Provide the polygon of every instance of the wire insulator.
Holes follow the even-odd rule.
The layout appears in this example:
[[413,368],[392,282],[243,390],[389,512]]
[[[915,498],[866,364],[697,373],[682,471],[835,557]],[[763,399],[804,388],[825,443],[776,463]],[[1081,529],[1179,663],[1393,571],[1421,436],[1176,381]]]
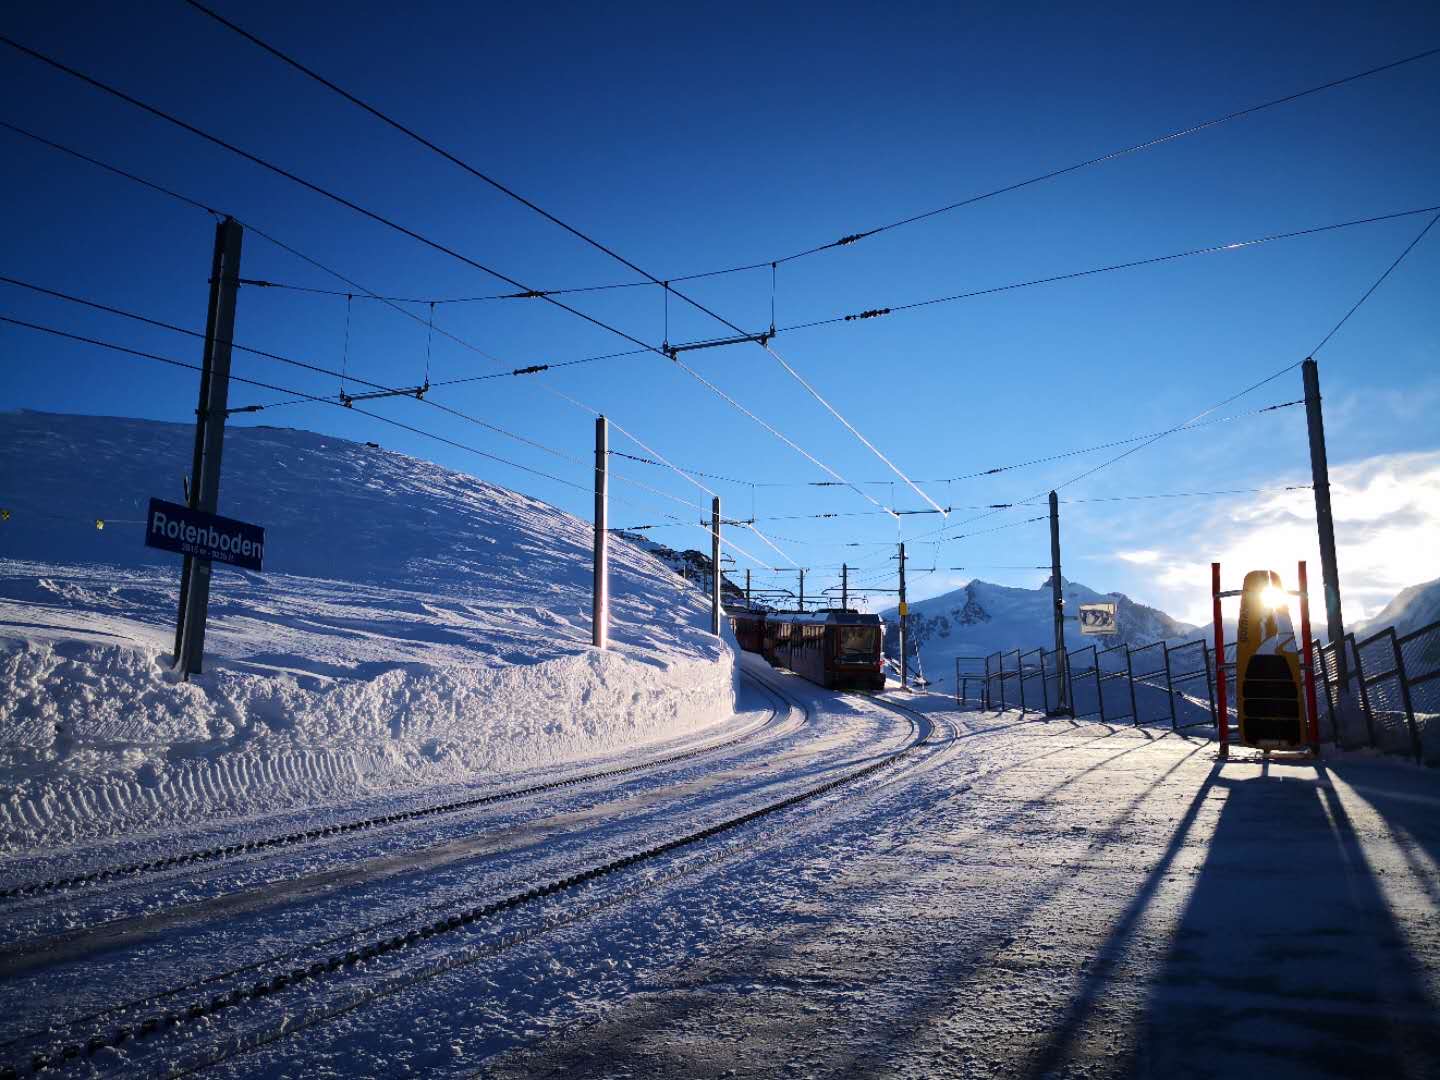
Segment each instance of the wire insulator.
[[887,307],[886,308],[870,309],[857,314],[852,314],[844,316],[844,321],[852,321],[869,319],[884,316],[891,313],[891,309]]

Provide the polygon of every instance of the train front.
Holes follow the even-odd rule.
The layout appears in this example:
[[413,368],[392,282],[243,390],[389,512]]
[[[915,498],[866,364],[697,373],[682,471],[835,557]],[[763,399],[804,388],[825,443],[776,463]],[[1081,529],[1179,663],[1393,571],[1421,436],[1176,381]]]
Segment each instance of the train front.
[[831,614],[834,647],[829,657],[831,679],[828,684],[835,687],[883,691],[885,680],[883,665],[883,624],[878,614],[847,612]]

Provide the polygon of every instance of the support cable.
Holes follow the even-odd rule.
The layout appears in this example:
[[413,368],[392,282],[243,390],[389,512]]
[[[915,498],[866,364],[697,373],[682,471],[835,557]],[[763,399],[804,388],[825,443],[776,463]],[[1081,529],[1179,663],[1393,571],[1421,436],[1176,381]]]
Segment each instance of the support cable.
[[1242,250],[1271,243],[1440,211],[1440,206],[1428,206],[1267,235],[1236,242],[1214,244],[1172,253],[1117,263],[912,302],[869,309],[858,314],[838,315],[782,327],[776,332],[783,333],[876,318],[928,307],[1119,271],[1169,262],[1198,256]]
[[[838,239],[773,259],[761,260],[720,269],[669,277],[668,283],[691,281],[778,266],[829,250],[850,246],[861,240],[951,212],[996,197],[1167,144],[1200,132],[1436,56],[1440,48],[1434,48],[1231,112],[1118,150],[1111,151],[879,226],[847,234]],[[187,0],[193,7],[376,117],[590,244],[624,263],[623,259],[555,217],[384,114],[297,61],[194,0]],[[625,288],[657,284],[652,280],[589,287],[590,291]],[[550,290],[555,294],[583,290]]]
[[[659,356],[667,356],[664,351],[614,326],[549,296],[530,290],[521,282],[387,217],[268,161],[177,117],[1,34],[0,42],[30,57],[230,152],[359,214],[522,290],[534,292],[536,296],[550,304]],[[799,448],[793,441],[779,435],[778,431],[693,370],[677,361],[677,365],[743,413],[794,448]],[[551,391],[596,415],[600,413],[568,396]],[[396,305],[397,309],[423,323],[418,317]],[[811,455],[802,451],[814,464],[821,464]],[[838,474],[822,465],[825,471],[841,479]]]
[[[668,347],[668,298],[671,292],[692,307],[742,335],[746,332],[734,323],[629,260],[611,248],[545,210],[534,202],[356,96],[284,52],[215,12],[197,0],[185,0],[189,5],[363,110],[367,113],[579,239],[664,289],[666,308],[666,343]],[[758,341],[769,354],[889,468],[909,485],[909,479],[805,380],[764,341]],[[542,297],[548,301],[643,346],[638,340],[550,297]],[[487,271],[521,289],[526,286],[494,271]],[[911,484],[917,494],[928,501],[930,497]],[[667,349],[669,356],[675,361],[674,351]],[[774,434],[775,428],[765,425]]]

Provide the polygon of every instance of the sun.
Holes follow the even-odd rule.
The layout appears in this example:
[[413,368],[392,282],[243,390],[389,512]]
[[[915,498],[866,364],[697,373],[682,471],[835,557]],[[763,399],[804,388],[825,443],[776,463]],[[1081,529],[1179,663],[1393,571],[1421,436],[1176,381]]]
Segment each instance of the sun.
[[1285,590],[1275,585],[1268,585],[1261,591],[1261,601],[1267,609],[1274,610],[1285,606],[1288,602],[1288,596]]

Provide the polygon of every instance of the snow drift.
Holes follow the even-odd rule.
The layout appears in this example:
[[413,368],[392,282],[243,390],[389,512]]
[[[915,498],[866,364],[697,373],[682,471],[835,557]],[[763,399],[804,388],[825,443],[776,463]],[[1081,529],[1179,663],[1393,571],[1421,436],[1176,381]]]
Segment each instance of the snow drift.
[[180,559],[142,546],[144,506],[151,495],[177,499],[190,454],[191,428],[148,421],[21,412],[0,415],[0,502],[11,514],[0,526],[0,850],[13,850],[222,814],[239,815],[410,785],[484,777],[609,753],[687,735],[733,716],[736,672],[734,643],[711,636],[706,599],[649,555],[619,541],[612,545],[612,650],[601,654],[590,646],[591,525],[541,502],[455,471],[368,445],[297,430],[247,426],[228,430],[220,511],[267,527],[266,573],[215,570],[204,674],[185,684],[169,670]]

